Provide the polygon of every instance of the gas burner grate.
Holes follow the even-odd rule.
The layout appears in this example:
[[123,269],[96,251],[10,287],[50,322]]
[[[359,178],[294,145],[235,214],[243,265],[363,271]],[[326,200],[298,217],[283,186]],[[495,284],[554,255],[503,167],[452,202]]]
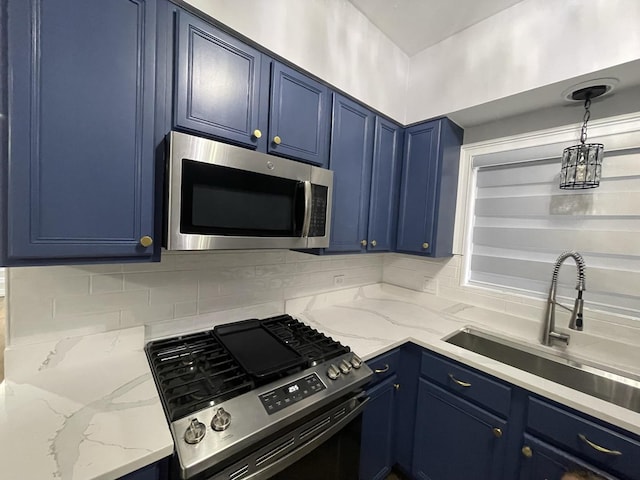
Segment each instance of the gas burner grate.
[[274,335],[279,339],[290,346],[309,361],[309,366],[313,366],[341,355],[350,351],[348,347],[344,346],[338,342],[288,315],[283,315],[263,320],[263,325]]
[[210,331],[151,342],[145,348],[145,349],[168,416],[171,421],[181,418],[203,408],[214,405],[232,397],[249,391],[254,387],[254,383],[233,358],[220,344]]

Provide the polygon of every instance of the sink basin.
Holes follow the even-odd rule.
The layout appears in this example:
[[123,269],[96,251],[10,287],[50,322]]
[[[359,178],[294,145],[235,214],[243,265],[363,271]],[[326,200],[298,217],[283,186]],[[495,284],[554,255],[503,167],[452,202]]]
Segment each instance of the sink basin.
[[640,413],[640,378],[592,363],[583,362],[544,352],[473,328],[466,327],[444,338],[446,342],[463,348],[541,377],[634,411]]

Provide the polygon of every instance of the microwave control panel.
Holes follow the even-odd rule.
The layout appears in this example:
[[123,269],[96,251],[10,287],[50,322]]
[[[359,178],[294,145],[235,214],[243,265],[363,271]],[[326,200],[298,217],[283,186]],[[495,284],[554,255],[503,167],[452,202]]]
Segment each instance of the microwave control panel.
[[285,408],[326,388],[317,375],[314,373],[290,383],[270,391],[259,396],[261,402],[269,415]]
[[326,212],[327,204],[328,188],[320,185],[312,185],[311,223],[309,233],[309,237],[323,237],[326,233]]

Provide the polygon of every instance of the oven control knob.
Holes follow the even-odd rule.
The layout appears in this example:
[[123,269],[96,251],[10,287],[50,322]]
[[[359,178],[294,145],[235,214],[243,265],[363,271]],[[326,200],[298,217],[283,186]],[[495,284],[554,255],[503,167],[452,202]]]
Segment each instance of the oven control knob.
[[333,364],[331,364],[328,369],[327,372],[327,376],[332,380],[336,380],[340,374],[340,370]]
[[353,368],[355,369],[359,369],[361,366],[363,362],[362,361],[358,356],[354,354],[351,359],[350,362]]
[[211,424],[212,428],[216,431],[222,431],[228,428],[231,422],[231,414],[225,411],[221,406],[214,415]]
[[196,418],[192,418],[190,423],[185,432],[184,436],[184,440],[189,444],[196,444],[200,442],[204,438],[206,431],[206,426]]
[[339,365],[339,367],[342,373],[346,375],[347,374],[351,371],[352,367],[350,363],[345,360],[342,360]]

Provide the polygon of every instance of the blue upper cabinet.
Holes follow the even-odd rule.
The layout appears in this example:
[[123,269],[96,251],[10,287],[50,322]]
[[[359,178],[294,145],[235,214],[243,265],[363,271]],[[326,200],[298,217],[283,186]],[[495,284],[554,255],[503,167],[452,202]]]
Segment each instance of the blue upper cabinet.
[[176,68],[174,122],[177,128],[200,133],[260,150],[266,151],[266,119],[260,118],[261,99],[268,99],[269,89],[269,78],[261,79],[262,54],[258,51],[219,30],[200,19],[184,11],[178,10],[176,22]]
[[333,122],[330,157],[330,167],[334,174],[333,208],[331,230],[331,241],[327,252],[349,252],[365,250],[367,246],[367,228],[371,182],[372,152],[375,116],[371,111],[337,94],[333,94]]
[[268,152],[278,155],[300,160],[322,166],[327,168],[330,121],[330,111],[331,101],[328,88],[320,83],[294,70],[274,61],[272,66],[271,85],[271,98],[270,102]]
[[3,262],[8,265],[74,261],[101,258],[150,258],[154,248],[147,246],[154,232],[154,101],[156,53],[156,0],[114,0],[109,2],[78,0],[9,0],[8,5],[8,58],[10,73],[9,141],[6,215],[8,228]]
[[394,249],[395,244],[398,198],[402,148],[402,129],[396,125],[380,117],[376,116],[373,155],[371,190],[367,239],[368,237],[368,251],[390,251]]
[[334,188],[331,241],[327,252],[350,252],[387,251],[393,248],[397,202],[402,132],[398,126],[377,116],[366,108],[338,94],[333,94],[332,129],[330,155],[330,167],[334,172]]
[[452,252],[460,149],[463,133],[462,129],[447,119],[440,119],[411,127],[405,130],[404,147],[404,161],[400,193],[400,201],[396,251],[435,257],[451,256]]

